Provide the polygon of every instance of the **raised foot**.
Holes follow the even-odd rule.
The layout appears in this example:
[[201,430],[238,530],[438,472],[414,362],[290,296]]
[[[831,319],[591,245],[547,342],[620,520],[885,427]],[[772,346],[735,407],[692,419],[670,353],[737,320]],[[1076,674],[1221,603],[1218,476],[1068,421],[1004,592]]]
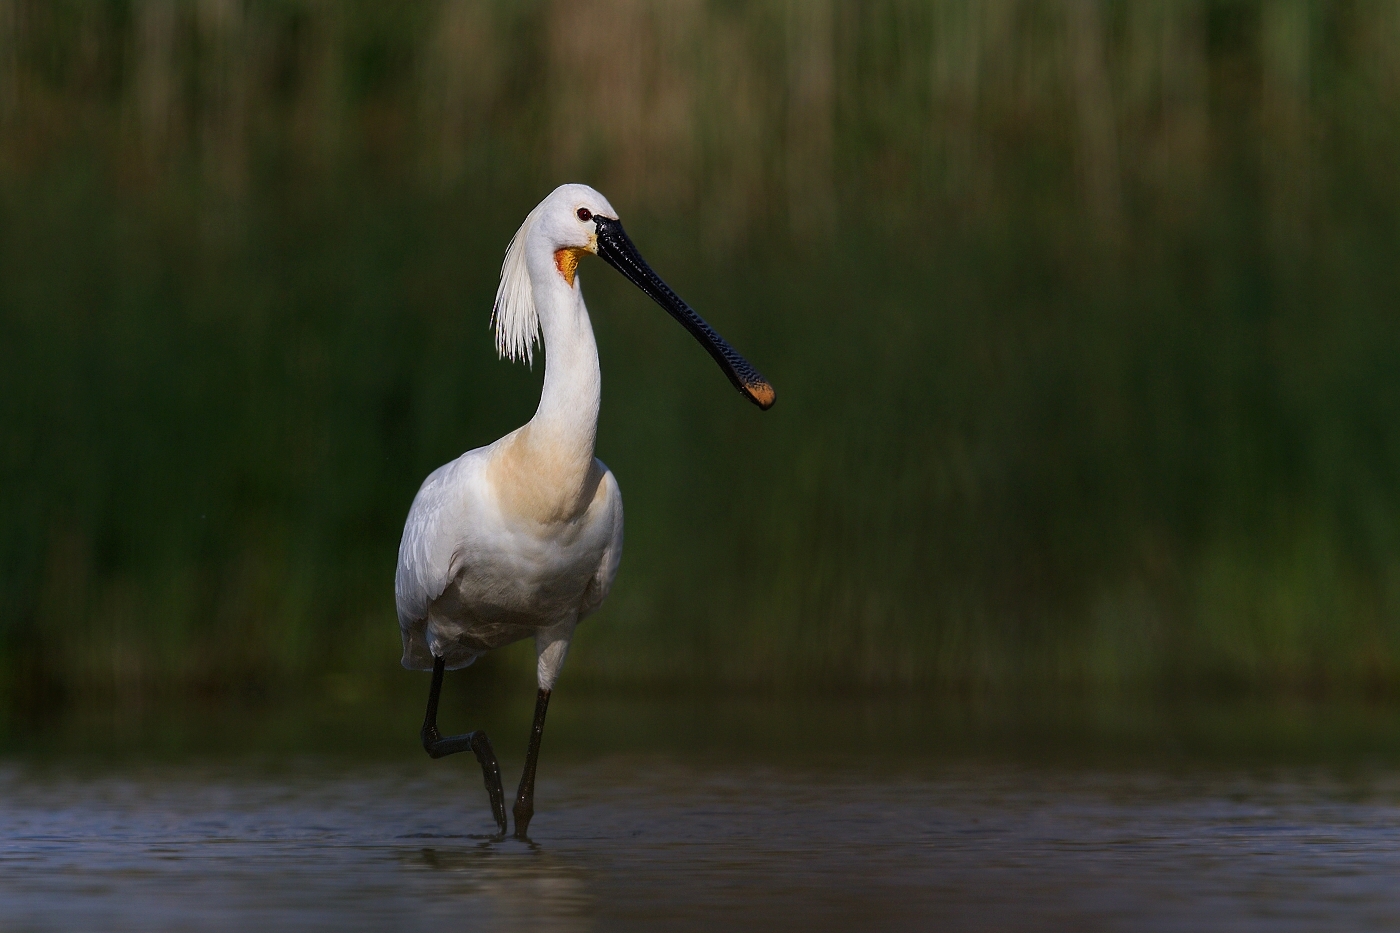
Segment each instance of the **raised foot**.
[[508,832],[502,780],[498,763],[490,742],[483,730],[456,736],[438,737],[435,729],[431,736],[425,727],[423,738],[425,751],[434,759],[470,749],[475,755],[482,769],[484,784],[489,797],[492,813],[501,836]]
[[483,730],[452,736],[442,737],[436,725],[438,702],[445,664],[441,658],[436,658],[424,723],[420,734],[423,746],[429,756],[435,759],[471,749],[482,768],[484,783],[490,799],[491,810],[501,836],[507,833],[507,824],[503,789],[499,766],[490,742]]
[[484,783],[488,793],[492,812],[498,827],[499,834],[504,835],[507,831],[507,827],[502,780],[498,763],[488,738],[483,731],[472,733],[473,739],[471,745],[476,757],[482,768]]

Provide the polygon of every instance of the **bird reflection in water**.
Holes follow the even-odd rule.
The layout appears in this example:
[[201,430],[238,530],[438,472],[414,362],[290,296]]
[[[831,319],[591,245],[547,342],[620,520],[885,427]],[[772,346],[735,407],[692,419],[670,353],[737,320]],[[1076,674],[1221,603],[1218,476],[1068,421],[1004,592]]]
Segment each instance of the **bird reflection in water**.
[[469,900],[466,905],[477,918],[503,927],[570,933],[594,929],[595,904],[582,868],[550,854],[535,843],[503,847],[484,840],[472,847],[428,846],[403,852],[401,860],[406,869],[429,871],[452,880],[441,893]]

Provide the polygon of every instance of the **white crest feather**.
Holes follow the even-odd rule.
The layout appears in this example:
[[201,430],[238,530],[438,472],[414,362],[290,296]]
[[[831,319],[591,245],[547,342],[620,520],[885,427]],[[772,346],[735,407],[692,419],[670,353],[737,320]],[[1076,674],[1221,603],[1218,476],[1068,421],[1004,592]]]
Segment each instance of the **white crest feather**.
[[532,366],[534,348],[540,337],[540,326],[526,260],[525,242],[543,204],[530,212],[512,239],[506,251],[492,314],[496,348],[500,357],[516,362],[523,361]]

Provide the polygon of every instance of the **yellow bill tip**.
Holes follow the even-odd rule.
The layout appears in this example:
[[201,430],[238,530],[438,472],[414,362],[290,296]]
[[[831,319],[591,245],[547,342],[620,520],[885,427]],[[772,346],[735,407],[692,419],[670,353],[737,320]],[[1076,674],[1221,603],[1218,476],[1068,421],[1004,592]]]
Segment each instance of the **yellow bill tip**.
[[776,402],[776,393],[772,386],[766,382],[745,384],[745,391],[756,404],[763,410],[769,409]]

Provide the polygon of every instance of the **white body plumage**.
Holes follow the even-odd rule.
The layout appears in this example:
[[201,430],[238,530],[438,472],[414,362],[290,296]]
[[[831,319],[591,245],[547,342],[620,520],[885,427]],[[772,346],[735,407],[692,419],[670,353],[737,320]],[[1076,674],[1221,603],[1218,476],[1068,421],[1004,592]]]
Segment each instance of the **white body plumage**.
[[599,606],[611,588],[621,554],[623,530],[622,500],[614,476],[593,456],[602,386],[596,344],[575,271],[581,254],[595,253],[644,292],[692,334],[741,393],[764,411],[775,403],[773,386],[658,277],[637,251],[607,200],[586,185],[563,185],[531,212],[508,247],[493,314],[498,352],[513,360],[531,360],[536,339],[545,341],[546,365],[540,403],[529,423],[488,446],[471,451],[431,473],[412,503],[401,542],[396,577],[396,597],[405,668],[433,670],[421,738],[425,750],[433,759],[472,750],[480,765],[499,834],[506,833],[507,821],[499,764],[483,730],[444,737],[436,724],[444,670],[469,665],[484,652],[533,635],[536,642],[539,689],[526,761],[514,809],[517,836],[523,838],[533,815],[536,766],[550,697],[578,622]]
[[536,641],[539,688],[552,690],[577,623],[600,605],[612,585],[622,550],[623,515],[620,491],[612,473],[593,455],[602,386],[596,345],[575,269],[580,252],[597,252],[594,228],[582,215],[617,216],[604,197],[585,185],[565,185],[554,191],[527,218],[508,249],[494,314],[498,350],[511,359],[530,359],[534,341],[542,334],[547,357],[540,406],[529,423],[490,445],[470,451],[433,472],[423,483],[410,509],[400,546],[396,579],[396,599],[405,668],[431,670],[439,657],[449,669],[464,667],[487,651],[532,635]]

